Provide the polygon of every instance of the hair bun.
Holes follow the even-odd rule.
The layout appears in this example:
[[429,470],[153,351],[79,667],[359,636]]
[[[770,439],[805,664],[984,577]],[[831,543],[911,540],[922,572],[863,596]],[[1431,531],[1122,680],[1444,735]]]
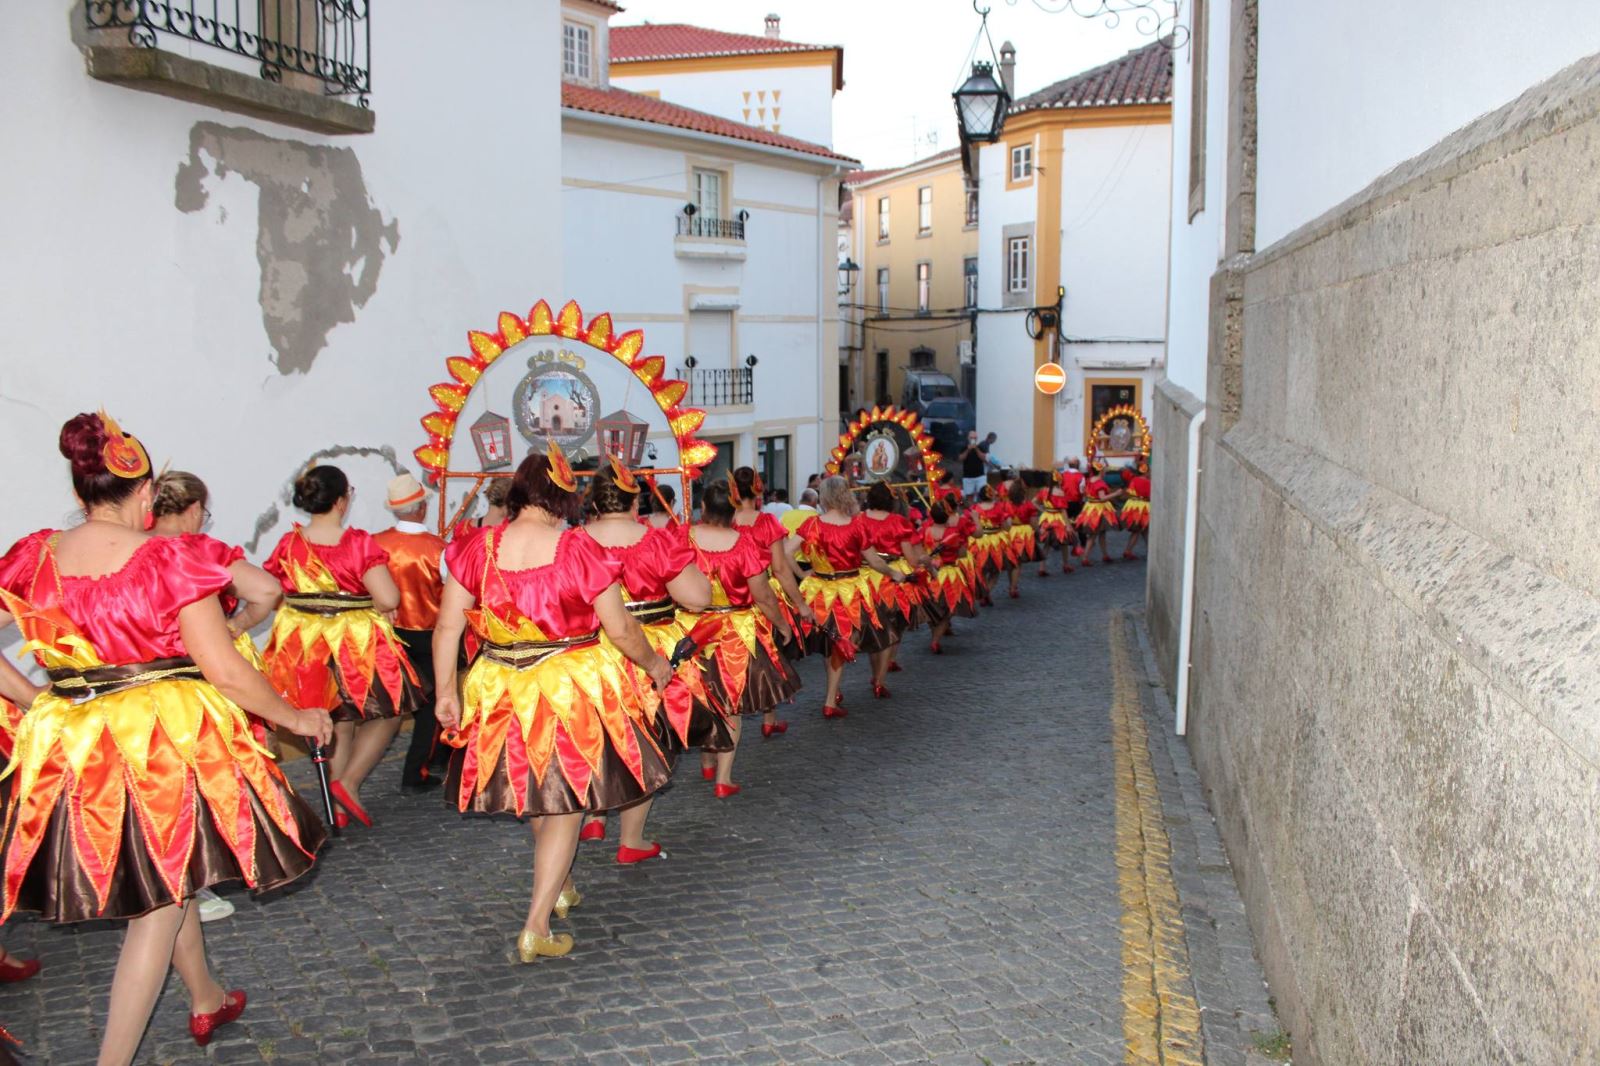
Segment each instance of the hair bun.
[[70,461],[74,478],[88,478],[107,471],[103,453],[107,440],[103,423],[98,415],[91,413],[80,413],[68,421],[61,430],[58,445],[61,454]]

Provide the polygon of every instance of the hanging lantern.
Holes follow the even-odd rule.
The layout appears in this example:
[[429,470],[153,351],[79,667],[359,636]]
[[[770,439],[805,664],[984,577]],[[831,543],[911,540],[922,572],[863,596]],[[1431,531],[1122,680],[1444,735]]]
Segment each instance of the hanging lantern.
[[618,461],[631,468],[639,467],[643,458],[648,434],[648,424],[625,409],[620,409],[597,420],[596,428],[604,454],[616,457]]
[[982,143],[995,143],[999,138],[1010,102],[1009,94],[993,74],[993,66],[990,62],[979,61],[973,63],[971,75],[953,94],[958,119],[960,140],[963,144]]
[[487,411],[469,426],[482,471],[488,471],[511,466],[511,424],[507,417]]

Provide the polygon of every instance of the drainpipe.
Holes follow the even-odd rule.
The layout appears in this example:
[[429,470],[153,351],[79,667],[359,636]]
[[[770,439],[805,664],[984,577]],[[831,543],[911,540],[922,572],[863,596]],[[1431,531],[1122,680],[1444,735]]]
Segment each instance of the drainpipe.
[[1176,688],[1175,734],[1181,736],[1186,735],[1187,729],[1192,638],[1198,514],[1198,492],[1200,468],[1200,431],[1206,419],[1207,409],[1203,407],[1191,422],[1189,429],[1183,565]]

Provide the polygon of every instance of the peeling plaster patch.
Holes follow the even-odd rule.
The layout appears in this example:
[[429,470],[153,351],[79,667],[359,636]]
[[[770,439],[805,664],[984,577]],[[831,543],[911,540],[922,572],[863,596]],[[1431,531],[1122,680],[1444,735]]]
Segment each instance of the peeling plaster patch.
[[376,457],[384,461],[396,475],[409,472],[400,462],[394,448],[388,445],[376,448],[350,445],[335,445],[314,452],[295,468],[280,490],[277,501],[259,515],[254,524],[251,536],[242,544],[248,553],[255,554],[263,538],[279,524],[285,509],[291,509],[294,484],[302,473],[321,462],[349,456]]
[[399,241],[397,220],[385,220],[368,195],[359,161],[354,150],[273,138],[252,130],[200,121],[191,129],[189,157],[177,168],[174,205],[183,213],[199,212],[208,201],[207,179],[237,173],[260,188],[257,251],[261,274],[259,300],[276,367],[283,374],[309,371],[335,325],[355,321],[356,312],[374,295],[386,252],[393,254]]

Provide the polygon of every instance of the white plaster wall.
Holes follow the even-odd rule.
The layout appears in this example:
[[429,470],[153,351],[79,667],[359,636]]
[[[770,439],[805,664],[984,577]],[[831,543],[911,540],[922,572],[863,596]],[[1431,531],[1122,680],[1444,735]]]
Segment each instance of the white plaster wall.
[[[9,208],[0,234],[0,319],[6,323],[7,354],[0,367],[0,450],[11,467],[3,539],[72,520],[73,501],[55,437],[66,417],[104,405],[147,442],[155,462],[194,470],[211,484],[217,536],[243,542],[314,451],[337,444],[391,449],[415,472],[411,451],[425,441],[416,420],[432,408],[425,389],[444,378],[443,357],[464,351],[467,328],[492,328],[499,309],[526,311],[536,298],[561,293],[561,234],[549,225],[559,197],[558,84],[555,63],[477,64],[470,79],[438,57],[477,55],[487,35],[556,42],[557,5],[482,0],[468,17],[442,20],[413,5],[377,11],[371,28],[377,133],[358,137],[327,137],[92,80],[68,35],[66,2],[12,5],[10,78],[29,87],[27,105],[5,108],[0,129],[10,159],[32,162],[0,168],[0,198]],[[294,144],[333,145],[357,154],[371,204],[398,227],[398,245],[385,255],[375,293],[350,323],[336,326],[308,372],[283,375],[274,367],[260,305],[261,268],[257,261],[258,187],[237,174],[206,176],[207,205],[192,214],[175,208],[175,178],[197,121],[250,130]],[[387,524],[380,505],[390,468],[378,458],[341,461],[359,486],[352,521],[371,528]],[[286,507],[254,553],[262,557],[291,516]],[[510,140],[487,132],[511,127],[520,135]]]
[[[756,437],[790,434],[794,476],[803,480],[834,443],[829,428],[837,414],[824,392],[837,377],[837,192],[831,166],[770,157],[770,163],[738,148],[720,156],[715,145],[669,137],[648,141],[574,118],[563,131],[563,232],[568,290],[589,315],[610,310],[618,329],[643,329],[648,352],[664,356],[669,374],[677,374],[689,349],[686,294],[690,289],[729,289],[714,298],[737,300],[732,366],[755,354],[754,404],[748,408],[710,409],[701,437],[736,440],[736,463],[754,463]],[[732,207],[749,211],[744,261],[679,257],[675,247],[675,220],[687,196],[689,158],[731,172]],[[584,185],[603,181],[604,189]]]
[[[979,152],[979,308],[976,344],[976,415],[980,433],[997,432],[1000,454],[1028,458],[1033,433],[1033,343],[1024,330],[1024,313],[1004,310],[1004,228],[1009,225],[1033,221],[1036,215],[1036,193],[1033,184],[1007,191],[1008,148],[1002,143],[984,146]],[[1039,235],[1035,232],[1035,252]]]
[[1563,0],[1531,0],[1511,6],[1497,0],[1467,0],[1442,8],[1394,4],[1393,0],[1350,0],[1323,4],[1262,4],[1259,18],[1257,247],[1262,249],[1351,196],[1394,165],[1422,151],[1471,120],[1502,105],[1535,83],[1600,48],[1600,5]]
[[[1205,186],[1203,207],[1193,218],[1189,218],[1189,166],[1194,48],[1175,51],[1173,116],[1171,142],[1170,263],[1166,363],[1166,376],[1198,397],[1205,398],[1210,279],[1222,257],[1223,198],[1226,190],[1227,126],[1230,4],[1216,3],[1208,5]],[[1187,27],[1193,14],[1193,5],[1183,5],[1179,15]]]
[[832,147],[833,67],[826,59],[813,66],[691,72],[668,74],[630,75],[628,63],[615,63],[609,71],[612,85],[635,92],[658,92],[661,99],[739,122],[769,129],[818,144]]

